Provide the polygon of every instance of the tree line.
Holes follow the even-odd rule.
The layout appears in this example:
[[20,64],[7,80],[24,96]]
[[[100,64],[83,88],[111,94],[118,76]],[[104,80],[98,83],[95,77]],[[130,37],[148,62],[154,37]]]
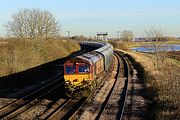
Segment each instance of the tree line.
[[[44,10],[42,10],[35,8],[37,9],[22,9],[20,10],[16,13],[12,15],[12,18],[5,26],[7,30],[7,33],[8,37],[27,38],[48,38],[60,36],[59,35],[61,28],[61,26],[58,21],[57,21],[53,15],[53,14],[48,11]],[[163,38],[163,34],[162,31],[158,29],[153,27],[149,27],[145,32],[149,41],[151,42],[156,41],[166,40],[164,36]],[[123,41],[127,42],[132,41],[135,37],[134,33],[130,30],[123,30],[121,33],[120,38],[121,39],[119,39],[119,35],[120,31],[118,31],[118,38],[116,39]],[[85,39],[81,36],[74,36],[73,39]]]

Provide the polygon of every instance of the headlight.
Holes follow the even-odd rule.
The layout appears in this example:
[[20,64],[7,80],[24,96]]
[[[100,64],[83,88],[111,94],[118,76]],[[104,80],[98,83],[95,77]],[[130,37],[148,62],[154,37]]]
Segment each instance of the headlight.
[[65,81],[66,84],[70,84],[71,83],[69,79],[68,81]]

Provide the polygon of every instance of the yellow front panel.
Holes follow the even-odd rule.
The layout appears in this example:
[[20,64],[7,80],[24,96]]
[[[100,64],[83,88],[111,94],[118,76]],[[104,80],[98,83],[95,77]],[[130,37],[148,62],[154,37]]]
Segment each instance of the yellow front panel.
[[84,81],[89,81],[90,79],[90,74],[75,74],[73,75],[64,75],[65,82],[70,82],[72,86],[77,87],[77,86],[81,86],[83,84],[81,83],[84,79]]

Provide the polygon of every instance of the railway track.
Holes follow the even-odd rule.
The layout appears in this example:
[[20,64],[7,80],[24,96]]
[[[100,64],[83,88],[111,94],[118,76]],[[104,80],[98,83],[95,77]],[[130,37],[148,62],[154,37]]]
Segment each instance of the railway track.
[[[100,120],[109,119],[122,119],[123,117],[124,108],[125,106],[128,87],[128,82],[131,78],[130,73],[131,68],[128,61],[122,53],[118,52],[116,52],[116,56],[118,60],[118,67],[117,72],[115,76],[115,80],[107,95],[104,100],[101,104],[102,105],[98,105],[99,103],[97,105],[86,108],[83,109],[90,109],[92,110],[88,112],[92,112],[93,115],[91,115],[96,117],[92,117],[88,118],[88,116],[82,117],[82,120],[83,118],[90,119]],[[80,113],[81,115],[77,115],[80,119],[81,117],[81,116],[84,113]],[[71,117],[71,118],[75,119],[77,118],[73,117],[75,118]],[[93,102],[92,104],[94,104]]]
[[[115,54],[118,60],[118,66],[117,73],[115,76],[115,80],[112,87],[106,97],[104,101],[100,106],[96,116],[95,118],[96,120],[100,119],[109,118],[122,119],[126,100],[128,84],[129,79],[131,79],[130,73],[130,69],[131,69],[128,61],[122,53],[118,52],[115,53]],[[42,102],[43,98],[49,94],[53,92],[58,88],[62,86],[65,83],[60,82],[63,77],[61,77],[46,85],[30,94],[27,95],[4,106],[0,108],[0,119],[12,119],[14,118],[28,109],[37,104]],[[76,118],[74,117],[83,106],[86,102],[92,98],[92,94],[87,97],[77,97],[75,98],[73,97],[66,100],[58,100],[60,101],[57,107],[52,108],[50,112],[47,112],[47,114],[43,116],[38,116],[37,119],[72,119]],[[96,92],[100,90],[99,86]],[[123,90],[122,87],[122,80],[123,82]],[[114,100],[118,100],[119,101],[114,101]]]
[[[40,87],[37,89],[36,89],[31,93],[21,97],[21,98],[14,100],[7,104],[4,104],[4,105],[0,107],[0,110],[4,108],[17,101],[23,99],[28,99],[28,97],[32,95],[42,89],[43,89],[49,85],[57,81],[54,79],[56,79],[60,77],[60,75],[61,75],[63,74],[59,74],[58,75],[52,78],[52,80],[55,80],[55,81],[52,82],[44,85]],[[62,78],[63,77],[60,78],[61,80]],[[43,82],[43,84],[44,84],[44,83]]]
[[71,119],[74,115],[82,106],[86,101],[88,98],[86,97],[81,97],[77,98],[71,98],[69,99],[64,103],[57,108],[53,113],[49,114],[50,115],[45,118],[45,119],[52,120],[62,120]]
[[[94,94],[96,94],[97,91],[95,91],[95,93],[88,95],[90,96],[84,97],[73,97],[68,99],[61,104],[57,107],[50,113],[45,117],[39,119],[42,119],[55,120],[59,119],[58,120],[74,119],[75,116],[78,112],[88,100],[91,100]],[[102,82],[102,84],[101,82],[97,88],[98,89],[103,85],[105,81]],[[110,75],[108,74],[107,74],[102,78],[99,79],[104,79]],[[112,67],[111,70],[113,69]]]
[[[89,95],[90,96],[84,97],[74,97],[67,99],[64,103],[60,104],[57,108],[46,117],[42,119],[54,120],[58,120],[57,119],[59,120],[74,119],[75,116],[87,101],[92,99],[93,95],[96,94],[97,91],[94,91],[94,93]],[[101,82],[97,88],[98,89],[103,85],[105,81],[102,82],[102,84]],[[103,76],[105,77],[110,76],[108,75],[110,74]],[[100,79],[102,79],[101,77]]]
[[[106,97],[105,101],[102,103],[101,108],[98,114],[95,119],[97,120],[110,119],[116,119],[121,120],[123,117],[124,110],[126,99],[128,88],[128,82],[130,78],[130,66],[128,61],[123,54],[124,53],[116,52],[116,56],[118,59],[118,68],[117,73],[115,77],[115,81],[111,89]],[[122,83],[121,85],[122,80],[124,80],[124,84],[123,89],[121,89],[122,87]],[[124,72],[124,76],[123,74]],[[121,95],[120,93],[121,91]]]
[[[107,96],[101,107],[101,108],[98,114],[95,119],[97,120],[101,118],[102,114],[103,115],[107,108],[109,101],[110,103],[110,99],[111,99],[113,94],[115,94],[114,91],[115,93],[115,88],[118,80],[117,79],[119,78],[120,74],[120,69],[117,69],[117,73],[115,77],[117,77],[114,79],[116,79],[114,83]],[[118,59],[118,68],[120,68],[120,59],[118,55],[116,54],[115,54]]]
[[125,64],[124,71],[125,69],[124,75],[125,79],[126,77],[124,87],[122,93],[121,93],[120,108],[118,113],[120,114],[118,117],[118,119],[122,120],[123,118],[123,114],[125,109],[126,99],[128,91],[128,83],[132,78],[131,73],[132,69],[131,65],[129,61],[124,55],[122,52],[118,52],[118,53],[121,57],[123,60],[124,66]]
[[[59,75],[55,77],[54,77],[51,83],[48,84],[38,89],[37,89],[33,92],[18,99],[14,100],[9,103],[5,104],[4,105],[0,107],[0,119],[12,119],[16,117],[22,113],[29,109],[33,106],[36,106],[36,104],[43,103],[44,97],[53,92],[58,88],[65,84],[63,83],[62,82],[63,77],[60,77]],[[50,110],[46,110],[49,112],[45,115],[37,116],[40,118],[47,118],[51,116],[55,113],[54,108]],[[72,98],[67,99],[69,100],[56,100],[58,101],[53,100],[52,103],[55,103],[59,105],[60,106],[65,106],[62,104],[64,104]],[[84,54],[82,53],[87,52],[86,49],[88,48],[84,47],[84,51],[80,51],[80,52],[76,54]],[[55,110],[56,112],[56,109],[60,109],[55,107]],[[89,51],[92,51],[92,49],[89,49]],[[71,57],[75,56],[77,55],[73,55]],[[59,65],[58,68],[59,70]],[[54,106],[53,104],[52,106]]]
[[15,117],[27,109],[36,104],[41,101],[40,100],[40,99],[54,91],[56,89],[64,84],[61,80],[64,78],[62,77],[61,77],[57,79],[57,76],[54,81],[40,88],[32,93],[29,94],[21,98],[10,103],[6,105],[1,108],[0,109],[0,119],[11,119]]

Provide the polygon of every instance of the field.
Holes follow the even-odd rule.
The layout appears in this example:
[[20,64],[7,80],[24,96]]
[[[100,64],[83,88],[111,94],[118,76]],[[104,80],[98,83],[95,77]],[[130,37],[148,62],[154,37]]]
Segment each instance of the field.
[[179,87],[180,83],[180,73],[179,75],[180,67],[180,56],[179,51],[175,52],[170,52],[158,53],[159,57],[157,58],[161,58],[158,63],[158,68],[154,63],[154,59],[156,58],[155,54],[150,54],[130,51],[129,48],[141,45],[146,43],[135,43],[133,46],[133,43],[129,43],[132,45],[126,47],[126,43],[117,43],[116,46],[127,51],[127,53],[131,55],[135,60],[143,66],[141,69],[143,69],[144,73],[141,73],[145,82],[144,87],[145,85],[145,90],[144,97],[152,101],[151,107],[156,119],[159,120],[175,120],[180,118],[180,100],[179,102],[180,96],[180,91]]
[[45,63],[61,58],[67,56],[73,52],[74,52],[80,49],[80,46],[74,42],[70,40],[52,39],[45,40],[41,39],[40,40],[34,39],[0,39],[0,77],[3,76],[22,71],[39,65]]
[[[124,48],[128,49],[132,49],[130,48],[145,46],[150,45],[153,43],[151,42],[125,42],[117,41],[112,43],[118,47],[119,45],[119,47],[123,47],[124,50]],[[176,40],[172,41],[168,41],[162,43],[164,44],[180,44],[180,40]],[[153,44],[156,44],[154,41]]]
[[[147,96],[148,94],[151,100],[152,98],[153,104],[153,109],[157,119],[159,120],[164,119],[162,120],[167,119],[167,120],[172,119],[178,119],[180,115],[180,104],[179,99],[180,93],[179,89],[180,81],[180,74],[177,72],[180,71],[180,65],[178,61],[172,59],[166,58],[164,62],[160,64],[158,69],[154,66],[152,61],[153,55],[149,55],[138,53],[131,53],[132,56],[139,62],[144,66],[145,71],[144,78],[146,82],[147,90]],[[153,96],[152,93],[155,93]]]

